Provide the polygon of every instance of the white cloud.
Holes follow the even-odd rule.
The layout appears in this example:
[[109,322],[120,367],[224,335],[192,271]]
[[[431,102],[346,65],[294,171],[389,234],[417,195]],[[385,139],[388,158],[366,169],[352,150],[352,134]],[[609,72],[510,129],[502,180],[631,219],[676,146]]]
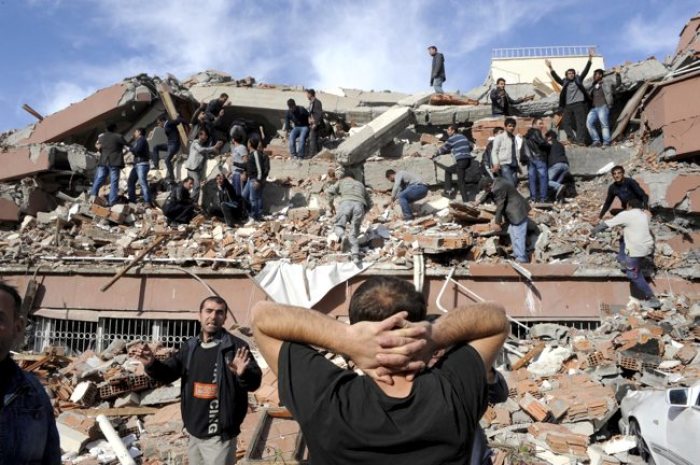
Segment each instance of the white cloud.
[[619,45],[619,49],[625,52],[635,52],[647,55],[657,55],[658,60],[663,60],[666,56],[673,53],[678,43],[679,34],[683,27],[690,17],[688,13],[688,8],[681,8],[682,4],[668,3],[660,12],[652,17],[648,15],[635,15],[622,26],[616,41]]
[[53,113],[85,98],[98,89],[91,86],[82,86],[74,82],[60,81],[52,84],[45,92],[50,98],[41,106],[42,112],[46,115]]

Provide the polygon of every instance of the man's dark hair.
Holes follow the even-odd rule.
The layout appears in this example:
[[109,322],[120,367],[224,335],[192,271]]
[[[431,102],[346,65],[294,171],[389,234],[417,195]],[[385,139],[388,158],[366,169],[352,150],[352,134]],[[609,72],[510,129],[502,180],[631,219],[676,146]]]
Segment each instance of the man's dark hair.
[[643,201],[637,198],[632,198],[628,200],[628,206],[629,208],[642,209],[643,207]]
[[314,97],[315,97],[316,93],[314,89],[310,88],[311,89],[306,89],[306,93]]
[[387,169],[385,173],[385,177],[387,178],[391,175],[395,175],[396,174],[395,170],[391,169]]
[[222,298],[218,296],[209,296],[202,300],[200,304],[199,311],[201,312],[203,309],[206,302],[214,302],[215,304],[224,305],[226,313],[228,310],[228,306],[226,301]]
[[22,300],[17,291],[14,287],[4,283],[0,281],[0,292],[4,292],[8,294],[12,298],[13,302],[13,312],[14,318],[19,318],[21,314],[21,308]]
[[458,127],[454,124],[452,124],[448,126],[448,130],[449,129],[455,132],[459,132],[458,129]]
[[186,182],[190,181],[194,182],[194,178],[190,176],[187,176],[187,177],[183,179],[182,183],[186,183]]
[[224,98],[224,96],[227,100],[229,97],[230,96],[226,93],[221,93],[219,97],[220,98]]
[[146,129],[142,127],[138,127],[140,128],[136,128],[136,131],[138,131],[140,135],[145,136],[146,132]]
[[255,150],[260,150],[265,147],[263,147],[263,142],[260,137],[257,133],[253,133],[255,134],[251,134],[250,138],[248,140],[248,144]]
[[566,73],[573,72],[575,75],[576,73],[575,69],[571,68],[570,68],[566,70]]
[[162,121],[163,122],[167,121],[167,116],[164,114],[160,114],[162,115],[158,116],[157,121],[160,122]]
[[210,135],[208,129],[207,129],[204,127],[203,127],[199,129],[198,134],[199,135],[201,133],[205,133],[207,135],[208,139]]
[[232,136],[233,141],[234,141],[239,144],[241,144],[243,141],[243,137],[241,134],[237,133]]
[[506,82],[504,78],[498,78],[496,82],[497,84],[501,82],[505,82],[504,83]]
[[479,190],[481,191],[485,190],[493,185],[494,181],[494,179],[489,176],[483,176],[479,182]]
[[492,133],[493,131],[493,135],[495,135],[505,130],[503,129],[505,128],[498,126],[500,127],[494,127]]
[[510,118],[506,118],[504,122],[504,126],[513,125],[514,127],[517,123],[515,119],[508,117]]
[[622,171],[623,175],[625,172],[625,171],[624,167],[620,165],[616,165],[611,169],[611,173],[613,173],[616,171]]
[[554,140],[558,140],[558,135],[556,131],[554,130],[549,130],[545,133],[545,137],[550,138]]
[[290,98],[290,99],[287,100],[287,105],[290,109],[295,107],[296,105],[296,104],[295,100]]
[[427,49],[432,50],[430,49],[435,50],[437,51],[437,47],[435,45],[431,45],[427,47],[429,48]]
[[602,77],[604,74],[604,70],[602,69],[597,69],[594,71],[594,75],[596,74],[600,74]]
[[533,128],[538,121],[543,121],[543,118],[539,117],[534,117],[536,118],[533,118],[532,122],[532,126]]
[[363,321],[381,321],[393,315],[402,311],[408,312],[408,320],[412,322],[423,321],[427,312],[427,308],[424,296],[415,290],[414,286],[408,281],[393,277],[383,276],[373,276],[363,283],[353,294],[350,301],[349,314],[351,324]]
[[106,130],[109,132],[115,132],[117,127],[116,123],[111,123],[106,126]]

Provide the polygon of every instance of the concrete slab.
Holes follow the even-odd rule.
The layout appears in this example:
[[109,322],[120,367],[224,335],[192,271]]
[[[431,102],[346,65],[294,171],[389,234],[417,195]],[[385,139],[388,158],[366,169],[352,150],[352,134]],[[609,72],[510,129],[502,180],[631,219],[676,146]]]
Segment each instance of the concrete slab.
[[617,165],[624,164],[637,154],[635,147],[628,147],[621,145],[617,145],[607,148],[583,147],[570,145],[566,147],[566,153],[569,161],[571,173],[575,176],[588,177],[594,177],[601,168],[610,163]]
[[7,181],[33,175],[49,169],[53,166],[53,154],[45,146],[37,145],[19,147],[0,153],[0,166],[2,166],[2,170],[0,170],[0,181]]
[[5,222],[15,223],[19,221],[19,216],[20,210],[18,206],[10,199],[0,198],[0,223]]
[[667,171],[655,173],[651,172],[646,172],[639,176],[634,177],[650,195],[650,206],[655,207],[668,208],[681,211],[687,213],[700,213],[700,174],[696,173],[685,173],[677,171]]

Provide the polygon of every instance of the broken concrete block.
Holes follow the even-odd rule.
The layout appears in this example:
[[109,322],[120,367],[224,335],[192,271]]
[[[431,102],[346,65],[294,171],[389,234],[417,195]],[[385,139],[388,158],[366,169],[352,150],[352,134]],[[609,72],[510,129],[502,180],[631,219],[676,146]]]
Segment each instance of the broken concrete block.
[[76,386],[71,394],[70,401],[84,406],[90,406],[94,404],[97,398],[98,392],[97,388],[94,382],[88,381],[83,381]]
[[169,385],[160,387],[149,391],[146,391],[141,394],[140,405],[143,406],[148,406],[169,403],[178,401],[180,397],[180,380],[178,380]]
[[601,444],[600,445],[606,454],[612,455],[628,451],[637,447],[637,440],[635,436],[617,436]]
[[20,208],[10,199],[0,198],[0,222],[6,222],[15,223],[19,221]]
[[547,377],[554,376],[561,368],[564,361],[571,357],[572,353],[570,349],[563,347],[553,349],[550,347],[546,347],[535,362],[531,363],[527,368],[528,372],[538,377]]
[[118,408],[130,406],[140,406],[141,396],[137,393],[131,392],[115,399],[114,402],[114,407]]

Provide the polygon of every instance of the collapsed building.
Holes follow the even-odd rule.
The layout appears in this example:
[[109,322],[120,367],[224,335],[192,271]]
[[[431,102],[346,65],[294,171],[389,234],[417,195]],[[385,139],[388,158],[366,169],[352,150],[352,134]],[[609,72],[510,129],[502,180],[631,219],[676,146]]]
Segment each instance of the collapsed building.
[[[27,127],[0,135],[0,278],[17,286],[24,296],[23,311],[31,323],[18,347],[36,352],[19,356],[26,369],[42,375],[53,394],[63,439],[75,459],[100,437],[90,407],[118,416],[122,435],[141,435],[140,451],[145,459],[177,462],[176,451],[183,446],[177,401],[178,386],[156,386],[124,353],[131,342],[145,340],[161,344],[160,357],[198,331],[195,312],[202,298],[216,293],[232,304],[229,324],[246,338],[251,305],[265,299],[306,306],[345,319],[350,294],[370,275],[404,276],[425,292],[431,314],[483,299],[496,299],[506,307],[515,329],[501,362],[513,394],[505,407],[492,406],[482,420],[502,462],[564,463],[556,457],[597,460],[611,456],[592,443],[607,440],[617,431],[610,423],[626,386],[659,387],[698,379],[697,345],[699,292],[700,133],[697,128],[700,111],[700,16],[694,16],[682,31],[675,55],[664,63],[652,58],[622,65],[611,118],[616,143],[608,149],[567,145],[572,177],[566,203],[533,208],[530,216],[541,228],[532,263],[520,266],[508,260],[508,237],[489,230],[495,207],[488,204],[477,207],[441,197],[436,191],[443,178],[430,158],[437,153],[443,128],[454,123],[475,139],[478,157],[501,118],[492,117],[488,96],[496,75],[463,96],[343,90],[342,95],[318,92],[332,130],[323,140],[324,149],[311,160],[291,161],[282,129],[287,100],[306,101],[303,87],[255,83],[254,78],[234,79],[223,72],[205,71],[184,80],[138,75],[102,90]],[[199,104],[226,92],[232,102],[224,108],[226,122],[242,121],[262,134],[271,160],[271,178],[265,193],[268,219],[251,227],[227,228],[222,222],[199,215],[188,225],[170,229],[159,210],[126,203],[109,207],[85,201],[96,165],[95,141],[106,125],[113,123],[128,138],[136,127],[152,128],[162,113],[190,118]],[[660,312],[627,308],[629,283],[615,262],[616,236],[609,232],[592,240],[589,234],[603,200],[611,166],[620,164],[649,192],[656,243],[652,284],[665,303]],[[269,372],[252,400],[240,454],[249,464],[284,453],[286,461],[304,461],[303,437],[278,402],[274,377]],[[326,239],[333,225],[324,194],[328,171],[339,164],[360,174],[374,193],[375,205],[365,218],[361,239],[365,265],[357,269],[341,246]],[[388,168],[416,171],[434,191],[416,206],[417,219],[405,224],[389,206],[390,185],[383,175]],[[544,117],[548,126],[557,127],[557,85],[538,79],[513,85],[513,97],[536,94],[535,100],[518,105],[517,130],[523,135],[534,117]],[[206,164],[210,182],[231,161],[227,145]],[[165,201],[164,169],[148,173],[158,202]],[[164,133],[156,128],[148,144],[164,143]],[[640,347],[652,337],[658,346],[653,354]],[[620,456],[597,463],[620,463]],[[533,446],[525,451],[517,446],[525,441]]]

